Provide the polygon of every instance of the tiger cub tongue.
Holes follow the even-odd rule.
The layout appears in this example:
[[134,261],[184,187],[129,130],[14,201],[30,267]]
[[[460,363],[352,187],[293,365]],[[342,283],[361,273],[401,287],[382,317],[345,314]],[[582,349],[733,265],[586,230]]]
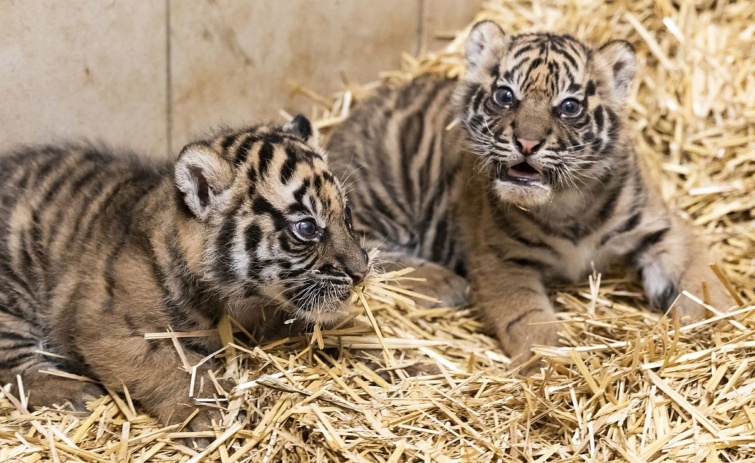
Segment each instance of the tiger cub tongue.
[[536,180],[540,180],[541,174],[533,167],[526,162],[522,162],[509,168],[507,173],[510,177],[518,179],[530,180],[532,181]]

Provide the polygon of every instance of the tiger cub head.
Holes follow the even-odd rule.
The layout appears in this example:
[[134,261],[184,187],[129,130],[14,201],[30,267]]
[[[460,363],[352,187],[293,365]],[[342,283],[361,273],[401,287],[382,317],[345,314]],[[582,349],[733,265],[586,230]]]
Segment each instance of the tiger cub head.
[[633,48],[626,41],[611,41],[596,49],[591,48],[571,36],[545,33],[531,33],[508,36],[494,22],[484,21],[475,26],[468,37],[465,48],[467,69],[456,96],[461,122],[465,130],[470,149],[480,156],[484,168],[491,179],[493,193],[502,201],[525,207],[542,205],[570,192],[585,194],[591,188],[604,182],[618,164],[626,162],[627,150],[623,149],[622,122],[626,97],[636,68]]
[[282,127],[257,126],[238,131],[227,131],[210,140],[193,143],[183,148],[175,167],[175,184],[181,201],[186,207],[187,227],[192,228],[201,246],[197,266],[206,280],[238,310],[255,310],[247,301],[263,298],[272,299],[296,318],[327,325],[340,321],[347,312],[346,304],[355,285],[362,282],[369,270],[368,257],[352,227],[350,210],[340,183],[328,169],[324,152],[316,145],[316,133],[308,120],[301,115]]

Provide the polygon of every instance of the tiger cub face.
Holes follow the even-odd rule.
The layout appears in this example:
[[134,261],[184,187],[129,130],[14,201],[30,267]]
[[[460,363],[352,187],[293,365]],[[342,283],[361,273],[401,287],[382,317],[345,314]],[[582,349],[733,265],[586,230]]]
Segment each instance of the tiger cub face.
[[307,119],[298,115],[290,124],[276,128],[261,126],[238,132],[222,133],[211,141],[192,144],[183,149],[175,168],[175,181],[178,192],[189,211],[187,224],[202,244],[194,253],[202,275],[238,310],[250,310],[248,300],[262,296],[273,300],[295,317],[327,325],[339,321],[346,313],[346,303],[355,285],[362,282],[368,271],[368,257],[352,228],[351,215],[340,183],[328,170],[324,153],[316,144],[316,135]]
[[457,102],[470,147],[479,156],[492,182],[492,190],[500,200],[528,207],[540,205],[553,200],[555,196],[588,189],[610,175],[613,166],[624,161],[625,150],[615,148],[620,142],[621,120],[628,87],[634,74],[635,60],[632,46],[623,41],[612,41],[595,50],[570,36],[539,33],[506,36],[494,22],[481,22],[473,29],[466,44],[467,70],[457,95]]

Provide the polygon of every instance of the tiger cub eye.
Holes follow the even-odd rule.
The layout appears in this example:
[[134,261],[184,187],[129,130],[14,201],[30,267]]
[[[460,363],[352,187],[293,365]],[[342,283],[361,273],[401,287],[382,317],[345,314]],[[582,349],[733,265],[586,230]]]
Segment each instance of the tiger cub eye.
[[316,223],[311,219],[306,219],[296,222],[294,225],[295,230],[300,237],[304,239],[309,239],[313,238],[317,236],[318,230]]
[[578,115],[581,111],[582,107],[581,103],[577,100],[573,98],[568,98],[560,103],[559,107],[559,111],[561,115],[566,116],[574,116]]
[[496,89],[493,95],[493,99],[497,105],[504,106],[504,107],[512,105],[515,101],[515,97],[513,91],[508,87],[503,87]]

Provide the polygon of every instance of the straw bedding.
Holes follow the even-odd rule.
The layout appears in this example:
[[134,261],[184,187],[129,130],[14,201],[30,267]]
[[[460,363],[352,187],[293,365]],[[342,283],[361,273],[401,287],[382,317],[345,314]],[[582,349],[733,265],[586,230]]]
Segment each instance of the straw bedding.
[[[508,371],[508,360],[484,332],[473,307],[465,310],[412,308],[399,285],[412,274],[391,274],[373,278],[354,299],[353,314],[362,324],[262,346],[247,346],[234,339],[222,354],[227,366],[217,374],[236,378],[238,386],[230,398],[216,402],[228,412],[214,433],[188,434],[178,426],[163,428],[136,410],[127,394],[106,396],[91,404],[91,415],[64,411],[27,411],[18,385],[7,385],[0,393],[0,461],[205,461],[238,462],[351,461],[380,462],[421,461],[614,461],[755,462],[755,278],[755,10],[754,2],[642,0],[628,2],[589,0],[498,0],[487,3],[476,19],[494,18],[510,33],[527,30],[566,31],[597,44],[610,38],[626,38],[637,47],[640,69],[630,105],[639,153],[653,168],[666,198],[685,212],[702,230],[722,259],[719,271],[736,293],[741,306],[728,313],[710,307],[710,319],[680,328],[676,320],[649,314],[639,288],[633,281],[609,275],[593,275],[583,286],[556,288],[552,298],[561,310],[563,347],[537,348],[548,368],[528,378]],[[405,68],[382,77],[399,81],[425,72],[461,73],[463,33],[440,52],[406,60]],[[338,122],[373,86],[350,86],[333,101],[318,96],[315,114],[323,128]],[[182,438],[202,435],[212,443],[205,449],[189,448]],[[219,329],[229,341],[235,328],[232,320],[224,320]],[[368,348],[373,356],[355,353]],[[420,369],[431,374],[413,376]]]

